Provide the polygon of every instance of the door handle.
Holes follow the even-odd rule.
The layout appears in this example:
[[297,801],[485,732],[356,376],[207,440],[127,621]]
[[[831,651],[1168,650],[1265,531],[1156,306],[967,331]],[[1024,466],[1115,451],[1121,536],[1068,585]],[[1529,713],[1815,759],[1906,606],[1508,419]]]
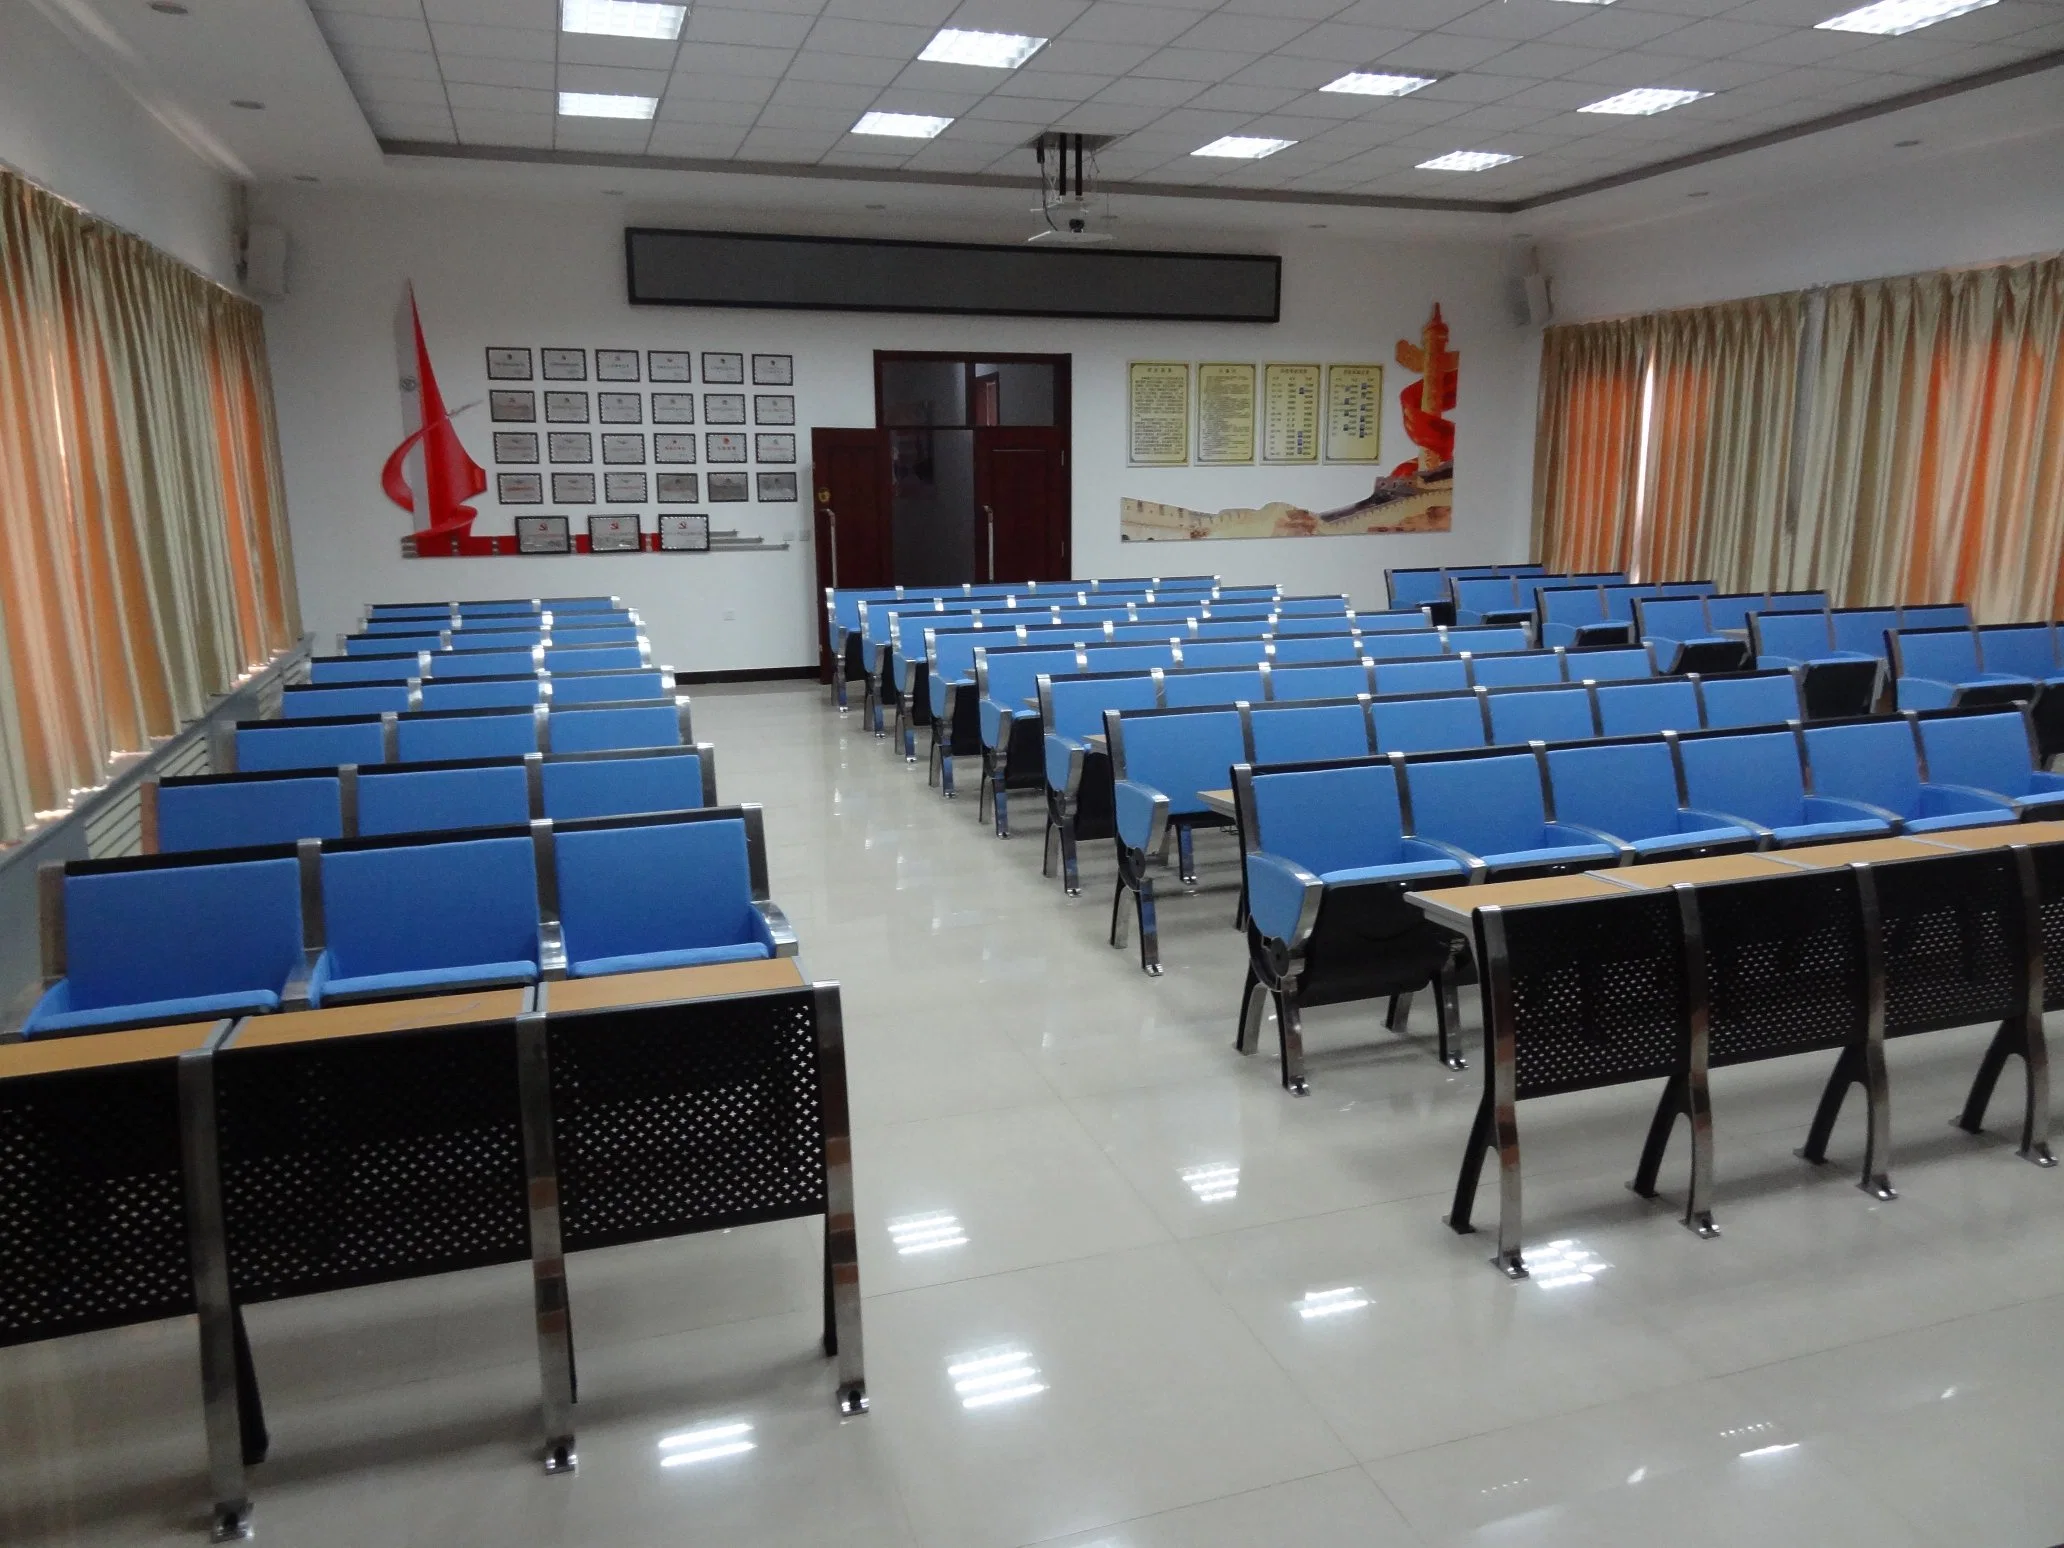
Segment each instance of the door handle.
[[827,504],[822,506],[827,522],[827,539],[829,551],[829,568],[831,584],[835,590],[838,585],[838,568],[836,522],[835,510]]
[[995,514],[992,506],[985,504],[982,508],[986,516],[987,538],[988,573],[989,581],[993,584],[996,580],[995,549]]

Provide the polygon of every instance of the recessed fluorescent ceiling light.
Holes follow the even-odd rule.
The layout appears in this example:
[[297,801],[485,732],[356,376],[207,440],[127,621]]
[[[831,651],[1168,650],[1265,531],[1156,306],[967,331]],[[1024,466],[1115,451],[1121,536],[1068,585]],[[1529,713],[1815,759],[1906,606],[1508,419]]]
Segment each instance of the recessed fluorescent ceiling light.
[[1321,91],[1376,96],[1403,96],[1432,83],[1438,78],[1404,74],[1351,72],[1320,88]]
[[1670,88],[1635,88],[1584,106],[1578,110],[1585,113],[1627,115],[1653,115],[1710,96],[1710,92]]
[[922,139],[932,139],[953,122],[952,118],[888,112],[870,111],[862,116],[854,125],[851,132],[857,134]]
[[640,95],[570,92],[561,91],[558,100],[558,113],[563,116],[640,120],[650,120],[655,114],[658,98]]
[[1217,157],[1241,159],[1261,159],[1297,143],[1292,140],[1263,137],[1224,136],[1192,152],[1196,156]]
[[1879,0],[1873,4],[1838,15],[1816,24],[1816,30],[1833,30],[1882,35],[1901,35],[1994,4],[1998,0]]
[[1478,151],[1454,151],[1418,164],[1416,169],[1461,172],[1484,170],[1505,164],[1522,158],[1502,153]]
[[652,0],[562,0],[562,30],[568,33],[587,34],[670,41],[678,39],[687,13],[687,6],[679,4],[656,3]]
[[917,58],[923,61],[1006,69],[1016,68],[1033,56],[1048,40],[1044,38],[1004,33],[947,28],[939,31]]

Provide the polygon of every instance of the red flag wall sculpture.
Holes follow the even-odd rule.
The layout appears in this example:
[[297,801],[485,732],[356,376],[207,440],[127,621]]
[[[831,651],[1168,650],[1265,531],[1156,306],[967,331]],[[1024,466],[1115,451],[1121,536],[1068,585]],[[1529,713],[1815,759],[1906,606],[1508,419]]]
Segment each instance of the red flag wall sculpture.
[[[439,534],[456,540],[468,537],[476,512],[467,502],[487,490],[486,471],[470,457],[457,435],[434,373],[412,291],[409,304],[414,340],[420,427],[396,447],[384,463],[381,478],[384,491],[394,503],[418,517],[416,538]],[[418,511],[416,491],[410,487],[403,467],[408,454],[420,442],[423,455],[423,509]]]

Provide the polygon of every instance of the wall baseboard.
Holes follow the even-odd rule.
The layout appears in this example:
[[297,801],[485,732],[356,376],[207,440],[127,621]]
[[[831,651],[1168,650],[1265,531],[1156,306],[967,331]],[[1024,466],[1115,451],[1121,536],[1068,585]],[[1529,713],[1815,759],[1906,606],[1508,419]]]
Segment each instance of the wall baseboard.
[[676,684],[717,684],[804,680],[817,680],[820,668],[814,663],[809,665],[775,668],[722,670],[695,672],[675,671]]

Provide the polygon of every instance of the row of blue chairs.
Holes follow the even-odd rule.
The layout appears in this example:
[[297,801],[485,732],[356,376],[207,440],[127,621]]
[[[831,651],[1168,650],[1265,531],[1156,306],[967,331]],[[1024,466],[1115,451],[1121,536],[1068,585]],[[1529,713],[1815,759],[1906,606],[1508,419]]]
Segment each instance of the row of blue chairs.
[[140,789],[143,852],[168,853],[267,846],[305,839],[351,838],[517,825],[541,818],[564,820],[697,809],[718,804],[714,749],[707,743],[683,747],[617,749],[590,753],[530,753],[522,757],[166,778],[147,782]]
[[[1454,610],[1455,623],[1517,622],[1534,620],[1538,612],[1538,598],[1543,589],[1626,584],[1628,578],[1621,572],[1600,572],[1561,574],[1541,572],[1523,575],[1509,574],[1468,577],[1450,577],[1448,587]],[[1706,585],[1699,581],[1688,585]]]
[[366,606],[363,616],[365,623],[385,619],[482,616],[535,616],[547,614],[626,613],[630,611],[617,596],[509,599],[472,599],[417,603],[379,603]]
[[1386,586],[1390,608],[1433,607],[1446,610],[1444,621],[1453,621],[1454,596],[1451,585],[1459,578],[1506,576],[1537,576],[1547,574],[1545,565],[1531,563],[1502,565],[1402,567],[1385,569]]
[[690,699],[677,697],[556,709],[543,703],[528,708],[382,714],[238,722],[217,764],[225,773],[522,756],[528,753],[588,752],[640,747],[693,745]]
[[2064,643],[2054,622],[2034,622],[1973,627],[1894,631],[1888,634],[1899,707],[1918,709],[2022,701],[2030,703],[2044,760],[2064,750],[2064,693],[2052,694],[2064,681]]
[[389,655],[311,657],[309,664],[309,682],[320,687],[365,682],[443,681],[485,677],[531,676],[566,677],[592,673],[657,670],[671,673],[672,667],[651,665],[649,646],[627,646],[520,649],[471,652],[414,652]]
[[607,703],[674,696],[677,686],[671,669],[649,669],[557,674],[527,673],[428,681],[411,676],[397,681],[290,685],[282,690],[280,716],[289,720],[351,714],[529,707],[538,704],[560,706]]
[[458,632],[367,633],[339,636],[337,654],[349,657],[495,653],[503,656],[525,651],[537,658],[555,653],[588,652],[608,649],[637,651],[631,665],[650,665],[649,644],[640,628],[626,625],[577,630],[483,629]]
[[650,816],[536,823],[451,836],[322,840],[201,858],[181,855],[49,864],[41,872],[46,987],[21,1030],[34,1038],[310,1007],[795,954],[795,937],[768,895],[761,810],[752,805]]

